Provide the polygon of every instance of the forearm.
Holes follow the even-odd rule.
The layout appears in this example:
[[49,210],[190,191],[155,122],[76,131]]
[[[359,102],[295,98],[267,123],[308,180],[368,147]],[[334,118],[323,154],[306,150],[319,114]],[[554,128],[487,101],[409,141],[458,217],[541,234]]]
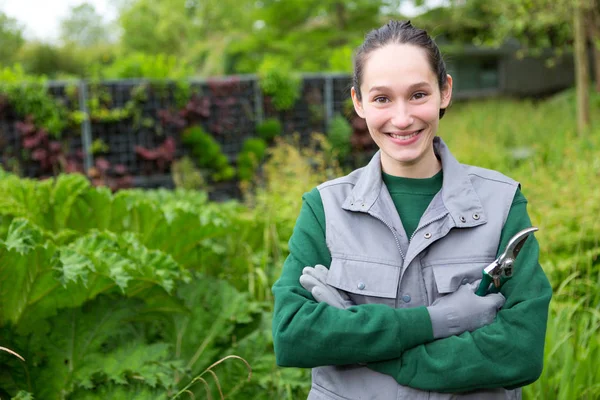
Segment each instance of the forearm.
[[386,305],[374,304],[357,306],[344,310],[336,308],[324,303],[317,303],[309,292],[302,287],[299,280],[304,267],[320,264],[327,266],[331,265],[331,255],[325,243],[324,212],[318,191],[314,190],[304,196],[304,202],[289,243],[290,253],[284,264],[280,279],[273,286],[275,301],[273,320],[273,337],[276,357],[278,365],[296,367],[313,367],[325,365],[343,365],[384,360],[401,355],[403,351],[419,344],[434,340],[429,315],[425,307],[410,309],[394,309]]
[[[537,380],[543,366],[543,354],[549,302],[553,291],[538,261],[539,247],[536,238],[532,236],[527,241],[516,260],[515,275],[503,285],[501,292],[506,298],[506,303],[494,322],[471,333],[465,333],[418,346],[403,353],[402,357],[385,362],[369,364],[372,369],[392,376],[401,384],[425,390],[444,392],[459,392],[485,388],[522,386]],[[499,250],[504,248],[510,237],[520,230],[531,225],[526,209],[524,198],[519,192],[504,229]]]
[[372,364],[368,366],[377,371],[393,376],[400,384],[424,390],[443,392],[462,392],[486,388],[524,386],[536,380],[541,373],[543,364],[544,342],[548,305],[551,295],[550,286],[545,284],[538,284],[531,287],[542,295],[500,311],[495,322],[471,333],[466,332],[459,336],[454,336],[418,346],[407,351],[399,358],[385,362]]
[[375,304],[357,306],[344,310],[335,308],[323,303],[316,303],[310,294],[297,282],[304,266],[291,256],[286,261],[281,279],[274,285],[275,305],[273,324],[273,337],[277,362],[279,366],[312,367],[327,365],[340,365],[371,362],[387,359],[393,354],[399,356],[405,350],[433,339],[429,315],[425,307],[409,309],[394,309],[388,306]]

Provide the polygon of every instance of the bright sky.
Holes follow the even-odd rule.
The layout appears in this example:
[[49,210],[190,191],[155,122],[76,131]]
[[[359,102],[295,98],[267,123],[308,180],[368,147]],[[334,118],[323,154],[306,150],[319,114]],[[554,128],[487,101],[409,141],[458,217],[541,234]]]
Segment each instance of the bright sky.
[[[60,21],[68,15],[71,8],[85,2],[85,0],[0,0],[0,9],[8,15],[16,19],[26,27],[25,32],[27,39],[36,39],[48,42],[57,40],[59,35],[59,27]],[[103,16],[105,21],[110,21],[115,19],[116,15],[116,9],[114,6],[114,0],[86,0],[90,3],[93,4],[97,11]],[[402,2],[401,12],[408,16],[414,15],[419,12],[412,6],[411,1]],[[441,4],[446,2],[446,0],[427,0],[426,3],[430,6]]]
[[[35,38],[46,42],[55,41],[58,37],[60,20],[64,18],[68,15],[71,8],[85,2],[85,0],[0,0],[0,9],[8,15],[16,19],[25,26],[26,37],[29,39]],[[111,0],[87,0],[87,2],[93,4],[97,12],[103,16],[105,21],[113,20],[116,16],[116,10]]]

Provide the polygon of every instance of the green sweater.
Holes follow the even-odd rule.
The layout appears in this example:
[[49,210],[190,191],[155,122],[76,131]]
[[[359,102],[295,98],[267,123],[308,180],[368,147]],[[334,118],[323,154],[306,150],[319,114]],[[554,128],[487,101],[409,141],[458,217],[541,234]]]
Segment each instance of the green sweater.
[[[273,337],[278,365],[292,367],[309,367],[366,363],[371,369],[393,376],[399,384],[420,389],[442,392],[460,392],[493,387],[519,387],[535,381],[541,372],[548,306],[552,293],[549,283],[538,262],[539,245],[533,236],[529,238],[520,253],[514,277],[502,286],[502,293],[507,299],[495,322],[478,330],[434,341],[429,313],[425,307],[398,309],[379,304],[367,304],[340,310],[323,303],[316,303],[310,294],[298,283],[303,267],[317,264],[330,265],[331,257],[325,241],[325,216],[319,192],[314,189],[303,196],[303,204],[289,243],[290,254],[284,264],[280,279],[273,286],[275,301],[273,321]],[[383,179],[395,204],[406,232],[410,237],[418,225],[419,219],[442,184],[442,171],[430,179],[414,179],[394,177],[384,174]],[[526,209],[527,201],[518,189],[501,236],[500,251],[515,233],[531,225]]]

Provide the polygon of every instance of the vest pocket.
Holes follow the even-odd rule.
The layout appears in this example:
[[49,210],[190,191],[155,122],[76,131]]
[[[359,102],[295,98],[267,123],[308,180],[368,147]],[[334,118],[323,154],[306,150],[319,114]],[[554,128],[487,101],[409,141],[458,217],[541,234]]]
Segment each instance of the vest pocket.
[[394,307],[399,283],[400,271],[400,267],[392,265],[381,263],[338,258],[333,257],[327,279],[328,284],[346,292],[356,304],[369,304],[373,303],[386,304]]
[[443,264],[431,265],[438,293],[442,294],[449,293],[456,291],[461,285],[474,283],[482,279],[482,270],[492,262],[494,258],[475,260],[471,259],[465,260],[454,260]]

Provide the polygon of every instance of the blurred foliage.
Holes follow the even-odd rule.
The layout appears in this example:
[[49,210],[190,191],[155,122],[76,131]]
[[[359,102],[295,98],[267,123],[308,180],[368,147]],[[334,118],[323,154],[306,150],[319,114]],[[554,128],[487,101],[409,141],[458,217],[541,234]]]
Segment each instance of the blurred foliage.
[[15,19],[8,16],[0,10],[0,65],[10,65],[16,61],[16,56],[25,41],[23,34],[24,27]]
[[282,124],[278,119],[274,118],[267,118],[262,122],[257,125],[256,130],[258,136],[264,140],[269,143],[273,141],[275,137],[280,136],[283,132]]
[[100,45],[111,41],[110,27],[104,23],[102,15],[98,13],[93,5],[86,2],[84,2],[71,8],[70,15],[60,22],[60,36],[63,43],[71,44],[75,44],[83,48]]
[[95,78],[110,79],[144,78],[157,79],[183,79],[188,77],[193,74],[192,68],[184,61],[174,56],[163,53],[154,54],[138,53],[132,53],[115,59],[111,64],[94,70],[93,74]]
[[[61,21],[61,44],[31,43],[23,48],[22,27],[14,20],[0,13],[0,37],[4,45],[0,50],[0,63],[7,65],[20,60],[29,73],[44,73],[51,78],[66,75],[90,76],[91,72],[109,68],[111,77],[118,78],[131,76],[131,72],[141,72],[139,68],[123,68],[121,58],[133,62],[152,63],[152,55],[174,56],[183,68],[168,71],[203,77],[243,73],[255,73],[270,60],[285,61],[294,71],[309,72],[331,71],[350,72],[352,51],[361,43],[366,32],[383,24],[390,19],[406,19],[399,11],[402,0],[262,0],[124,0],[118,2],[118,18],[113,24],[106,23],[91,4],[83,3],[72,8],[70,14]],[[420,9],[423,13],[410,18],[415,26],[425,28],[441,44],[451,44],[456,49],[474,44],[494,47],[517,41],[529,49],[552,48],[559,53],[569,49],[572,42],[572,2],[568,0],[510,0],[502,2],[490,2],[483,0],[450,0],[445,6]],[[418,6],[423,6],[423,1],[407,0]],[[598,0],[582,0],[587,4]],[[144,59],[139,54],[150,55]],[[115,61],[118,65],[109,67]]]
[[344,164],[344,162],[350,154],[352,150],[351,142],[352,128],[350,124],[346,118],[339,114],[337,114],[332,120],[329,125],[327,135],[328,140],[331,145],[332,154],[340,163]]
[[192,155],[201,169],[211,169],[211,178],[215,181],[229,180],[235,176],[235,169],[230,165],[226,155],[222,152],[221,147],[211,134],[207,133],[201,126],[197,125],[189,128],[184,131],[182,137],[182,142],[189,147]]
[[20,116],[31,116],[34,123],[56,137],[60,136],[69,123],[69,113],[66,107],[61,103],[55,101],[48,91],[45,77],[26,74],[21,66],[17,64],[14,68],[0,68],[0,93],[6,97],[11,105]]
[[175,186],[180,189],[189,190],[205,190],[207,185],[201,170],[199,170],[193,160],[189,156],[185,156],[180,159],[173,162],[171,169],[171,172]]
[[451,0],[451,8],[435,10],[438,15],[429,15],[430,20],[439,23],[436,29],[437,33],[455,42],[469,42],[477,45],[498,46],[511,39],[516,40],[523,46],[533,49],[551,48],[557,51],[565,51],[572,43],[572,8],[573,2],[569,0],[510,0],[499,2],[490,2],[483,0],[469,0],[465,1]]
[[292,64],[287,60],[271,57],[266,57],[259,67],[258,73],[260,86],[264,93],[269,96],[276,110],[281,111],[288,110],[292,108],[300,97],[300,93],[302,81],[299,75],[293,72]]
[[254,177],[255,171],[264,159],[267,148],[267,144],[264,139],[250,138],[244,141],[242,149],[238,155],[237,163],[238,169],[238,176],[241,181],[249,181]]

